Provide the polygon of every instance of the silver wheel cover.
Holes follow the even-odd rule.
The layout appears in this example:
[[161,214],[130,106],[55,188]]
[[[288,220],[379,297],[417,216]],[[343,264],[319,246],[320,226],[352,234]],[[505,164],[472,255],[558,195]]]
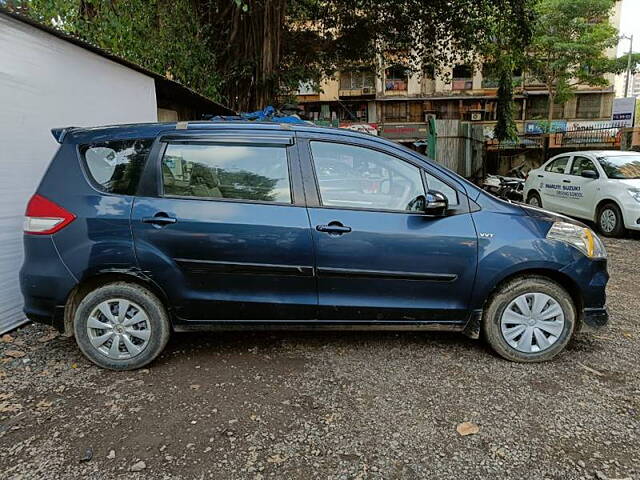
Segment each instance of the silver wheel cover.
[[606,208],[601,212],[600,219],[600,226],[604,232],[611,233],[615,228],[617,224],[617,217],[615,212],[611,208]]
[[109,358],[115,360],[124,360],[132,358],[142,353],[148,345],[151,334],[151,325],[145,311],[137,304],[125,299],[115,298],[101,302],[91,313],[87,322],[87,333],[90,342],[97,351]]
[[502,315],[500,323],[503,337],[510,346],[519,352],[526,353],[537,353],[545,351],[558,341],[565,327],[565,316],[561,306],[554,298],[543,293],[527,293],[519,296],[508,304]]
[[533,206],[538,207],[540,206],[540,201],[539,203],[538,198],[536,195],[532,195],[529,199],[528,203]]

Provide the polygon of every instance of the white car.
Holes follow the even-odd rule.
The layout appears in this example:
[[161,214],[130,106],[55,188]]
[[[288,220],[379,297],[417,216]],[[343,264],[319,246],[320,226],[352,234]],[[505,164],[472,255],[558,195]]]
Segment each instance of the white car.
[[640,230],[640,152],[614,151],[579,151],[560,154],[547,161],[539,168],[530,171],[525,182],[524,197],[528,204],[571,216],[594,221],[605,236],[619,236],[625,233],[625,229]]

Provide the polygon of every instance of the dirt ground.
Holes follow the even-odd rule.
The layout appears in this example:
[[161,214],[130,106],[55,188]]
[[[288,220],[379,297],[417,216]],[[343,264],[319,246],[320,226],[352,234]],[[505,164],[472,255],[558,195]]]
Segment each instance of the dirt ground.
[[[0,342],[0,479],[63,479],[90,478],[349,479],[479,479],[640,479],[640,294],[639,289],[640,239],[607,240],[611,278],[608,289],[611,324],[607,330],[580,338],[552,363],[528,365],[510,363],[496,357],[484,344],[461,335],[426,333],[241,333],[174,335],[162,357],[145,370],[120,373],[101,370],[83,358],[73,340],[56,336],[54,329],[28,324]],[[476,435],[461,436],[455,428],[462,422],[472,422],[480,428]]]

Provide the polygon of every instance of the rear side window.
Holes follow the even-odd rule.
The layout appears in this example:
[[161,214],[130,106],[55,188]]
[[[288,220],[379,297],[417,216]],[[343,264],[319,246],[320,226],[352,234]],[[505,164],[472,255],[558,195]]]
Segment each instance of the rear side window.
[[561,157],[549,163],[545,168],[545,171],[556,173],[564,173],[567,164],[570,157]]
[[98,189],[108,193],[128,195],[134,195],[145,163],[153,141],[152,139],[136,139],[104,142],[80,146],[80,152],[91,180]]
[[162,160],[162,175],[165,195],[200,198],[241,200],[286,203],[292,203],[286,148],[265,146],[179,144],[168,144]]

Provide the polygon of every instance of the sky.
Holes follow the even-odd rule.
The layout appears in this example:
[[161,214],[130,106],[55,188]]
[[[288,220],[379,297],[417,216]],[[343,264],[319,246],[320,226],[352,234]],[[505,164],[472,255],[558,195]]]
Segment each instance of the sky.
[[[622,0],[622,6],[620,30],[620,34],[634,35],[634,52],[640,52],[640,0]],[[621,40],[618,45],[618,57],[628,52],[629,46],[629,40]]]

